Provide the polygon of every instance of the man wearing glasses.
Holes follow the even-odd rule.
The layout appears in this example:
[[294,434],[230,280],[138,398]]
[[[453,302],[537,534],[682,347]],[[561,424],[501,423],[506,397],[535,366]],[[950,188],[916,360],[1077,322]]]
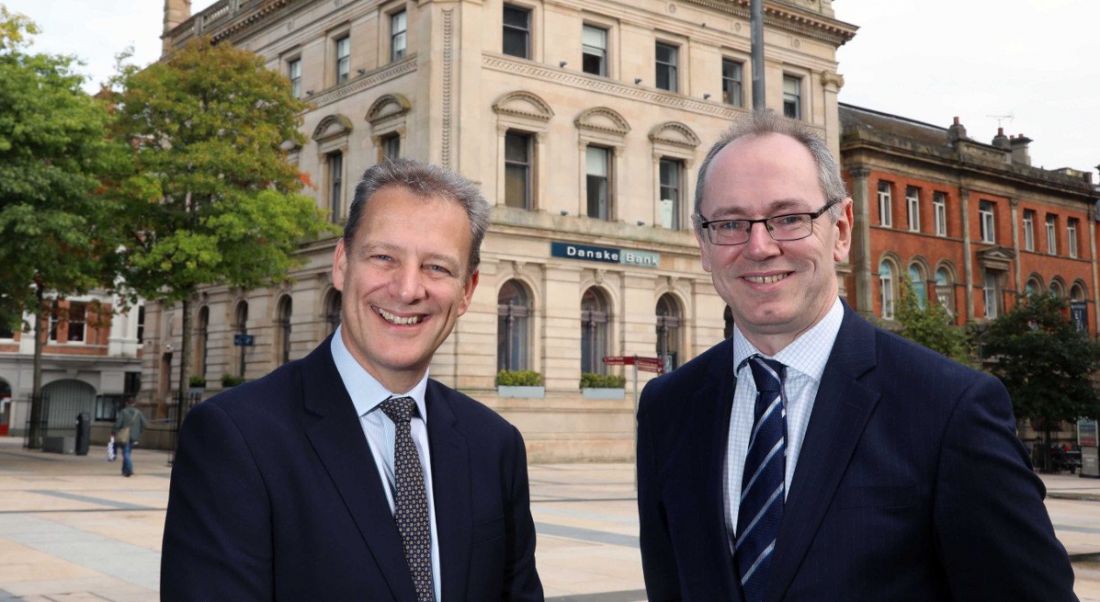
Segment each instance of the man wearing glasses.
[[814,130],[770,113],[757,113],[725,134],[710,151],[699,169],[694,220],[703,265],[734,317],[733,335],[674,372],[649,382],[642,395],[638,417],[638,485],[643,567],[649,600],[747,601],[962,600],[1074,600],[1072,570],[1043,504],[1044,490],[1016,436],[1009,395],[999,381],[873,326],[839,299],[836,264],[848,261],[854,213],[834,158]]

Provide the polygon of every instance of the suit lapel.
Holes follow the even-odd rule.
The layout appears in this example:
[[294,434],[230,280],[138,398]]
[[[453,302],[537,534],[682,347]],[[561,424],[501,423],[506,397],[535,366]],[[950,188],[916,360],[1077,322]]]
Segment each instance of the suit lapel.
[[466,597],[469,557],[472,534],[471,486],[469,461],[466,439],[456,428],[456,418],[450,405],[452,393],[439,383],[429,380],[426,397],[433,494],[440,560],[441,591],[443,600],[460,600]]
[[814,537],[858,442],[868,419],[879,399],[878,391],[870,388],[858,379],[875,365],[874,329],[845,305],[845,315],[819,387],[785,508],[771,569],[770,600],[780,600],[788,588]]
[[330,338],[303,360],[302,375],[303,423],[308,437],[353,519],[376,564],[388,583],[395,600],[415,600],[415,593],[406,563],[400,538],[374,461],[352,402],[335,367],[330,350]]

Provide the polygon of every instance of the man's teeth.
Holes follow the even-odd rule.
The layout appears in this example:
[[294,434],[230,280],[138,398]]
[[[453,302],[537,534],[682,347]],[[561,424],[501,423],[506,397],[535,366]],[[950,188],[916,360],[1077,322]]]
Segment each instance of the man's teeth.
[[786,278],[788,274],[774,274],[776,275],[760,276],[745,276],[746,280],[754,283],[767,284],[778,282]]
[[379,308],[378,313],[388,322],[398,325],[413,325],[420,322],[420,316],[401,317],[390,313],[383,309]]

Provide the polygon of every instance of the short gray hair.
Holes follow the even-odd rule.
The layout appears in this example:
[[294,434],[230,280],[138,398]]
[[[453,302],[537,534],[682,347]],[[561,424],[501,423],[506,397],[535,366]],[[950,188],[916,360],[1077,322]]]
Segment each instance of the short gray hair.
[[470,223],[472,239],[466,276],[473,274],[480,264],[480,247],[490,220],[490,207],[475,184],[457,173],[442,167],[407,158],[386,160],[367,169],[355,190],[343,236],[345,245],[351,246],[365,206],[377,191],[388,186],[400,186],[420,197],[438,197],[457,202],[465,211]]
[[[848,195],[836,161],[825,142],[816,131],[799,121],[786,118],[770,110],[753,111],[752,115],[739,121],[727,130],[708,152],[698,171],[694,202],[694,213],[699,216],[708,168],[719,152],[731,143],[740,138],[773,134],[786,135],[801,143],[811,154],[817,168],[819,184],[826,198],[826,203],[844,200]],[[829,213],[834,221],[840,217],[841,208],[839,204],[830,208]]]

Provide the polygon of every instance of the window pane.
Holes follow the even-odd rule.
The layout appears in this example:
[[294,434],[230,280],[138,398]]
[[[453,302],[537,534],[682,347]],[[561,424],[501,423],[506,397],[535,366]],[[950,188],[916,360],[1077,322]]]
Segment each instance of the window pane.
[[660,193],[659,204],[660,225],[666,228],[675,229],[680,228],[679,212],[680,214],[682,162],[676,160],[666,159],[661,159],[659,163]]
[[742,106],[743,102],[742,96],[743,68],[741,63],[728,59],[723,59],[722,64],[722,83],[723,103],[730,104],[736,106]]
[[801,119],[801,78],[785,75],[783,79],[783,105],[784,115],[789,118],[796,119]]
[[603,148],[595,147],[586,147],[586,162],[587,170],[586,181],[587,215],[594,218],[609,219],[609,151]]
[[391,60],[396,60],[405,56],[406,48],[407,22],[407,12],[401,11],[391,16]]
[[656,87],[660,89],[677,92],[677,60],[678,48],[667,44],[656,43]]
[[530,10],[505,5],[503,11],[503,52],[509,55],[524,58],[529,58]]
[[584,72],[596,75],[606,75],[607,30],[593,26],[585,25],[582,31],[582,45],[583,63],[582,67]]

